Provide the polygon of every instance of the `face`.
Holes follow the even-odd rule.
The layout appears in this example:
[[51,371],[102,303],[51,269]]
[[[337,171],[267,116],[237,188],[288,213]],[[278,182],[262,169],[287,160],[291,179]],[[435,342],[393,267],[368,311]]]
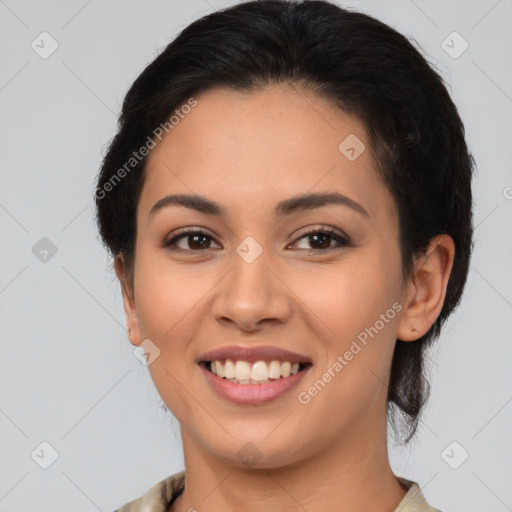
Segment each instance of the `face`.
[[[341,444],[381,436],[390,366],[395,342],[403,326],[403,308],[408,290],[402,280],[399,244],[398,216],[392,196],[377,175],[363,124],[313,93],[284,86],[275,86],[249,95],[217,88],[196,97],[197,105],[152,149],[147,162],[147,174],[138,206],[133,295],[123,289],[131,342],[138,346],[143,340],[160,351],[148,369],[164,402],[180,422],[183,439],[204,454],[232,464],[244,464],[241,458],[250,441],[256,448],[261,466],[274,467],[292,463]],[[271,346],[276,352],[254,353],[254,359],[285,361],[293,357],[278,354],[280,349],[293,352],[302,364],[291,385],[282,377],[265,385],[228,383],[209,371],[204,354],[216,349],[234,346],[244,350]],[[204,198],[219,206],[222,212],[201,211],[162,198],[178,194]],[[289,199],[309,195],[338,194],[339,202],[305,201],[300,208]],[[242,385],[248,389],[260,386],[275,390],[237,393]],[[251,359],[242,352],[234,354],[233,361]],[[238,363],[241,374],[248,367]],[[182,234],[188,228],[196,233]]]

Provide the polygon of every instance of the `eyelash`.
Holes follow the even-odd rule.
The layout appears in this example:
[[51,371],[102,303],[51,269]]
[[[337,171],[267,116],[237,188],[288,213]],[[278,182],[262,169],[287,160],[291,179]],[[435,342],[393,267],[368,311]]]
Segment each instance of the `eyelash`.
[[[323,253],[342,248],[352,246],[350,240],[333,229],[328,227],[300,232],[296,241],[298,241],[308,236],[322,234],[327,235],[338,243],[339,247],[330,247],[326,249],[302,249],[298,251],[310,254],[311,253]],[[195,250],[191,249],[183,249],[172,247],[180,240],[189,236],[196,235],[202,235],[213,240],[213,237],[200,230],[196,230],[188,228],[184,228],[180,233],[162,242],[161,247],[174,252],[204,252],[210,249],[199,249]]]

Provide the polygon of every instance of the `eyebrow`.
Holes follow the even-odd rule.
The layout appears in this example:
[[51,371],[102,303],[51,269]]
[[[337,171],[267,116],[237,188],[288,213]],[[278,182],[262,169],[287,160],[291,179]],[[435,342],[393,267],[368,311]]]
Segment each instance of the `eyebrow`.
[[[296,212],[310,210],[333,204],[348,207],[365,217],[370,218],[369,214],[363,206],[354,200],[338,192],[332,193],[316,193],[299,195],[279,202],[275,208],[275,212],[277,216],[282,216],[289,215]],[[201,213],[223,217],[227,217],[227,211],[225,207],[202,196],[196,195],[179,194],[175,195],[168,195],[158,200],[153,206],[148,214],[148,218],[150,218],[159,211],[168,206],[176,205],[195,210]]]

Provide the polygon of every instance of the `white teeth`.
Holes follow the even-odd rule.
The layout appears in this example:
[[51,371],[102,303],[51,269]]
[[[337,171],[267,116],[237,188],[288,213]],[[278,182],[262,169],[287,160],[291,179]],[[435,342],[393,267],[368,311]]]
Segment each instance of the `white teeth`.
[[224,377],[224,372],[223,367],[220,361],[215,361],[214,363],[216,367],[218,377]]
[[234,378],[235,378],[239,381],[250,380],[251,378],[251,366],[248,362],[237,360],[235,366],[235,373]]
[[235,378],[235,365],[233,361],[229,359],[227,359],[224,365],[224,377],[228,379],[233,378]]
[[267,380],[268,378],[268,369],[267,364],[263,361],[259,361],[255,363],[254,363],[252,367],[252,371],[251,376],[252,380],[259,381]]
[[300,364],[287,361],[280,361],[276,360],[268,361],[261,360],[251,364],[247,361],[226,359],[223,363],[221,360],[212,361],[210,367],[212,372],[218,376],[240,384],[260,384],[267,383],[280,378],[285,378],[298,373]]
[[283,362],[281,368],[281,372],[283,377],[289,377],[291,373],[291,363],[289,362]]
[[278,361],[274,360],[270,362],[269,371],[269,378],[276,379],[280,378],[281,376],[281,363]]

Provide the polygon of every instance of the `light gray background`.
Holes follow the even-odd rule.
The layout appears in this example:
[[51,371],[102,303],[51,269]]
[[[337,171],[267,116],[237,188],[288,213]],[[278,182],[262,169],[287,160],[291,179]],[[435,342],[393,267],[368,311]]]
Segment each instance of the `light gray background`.
[[[125,333],[121,296],[106,255],[98,241],[93,220],[93,184],[106,144],[114,134],[121,102],[132,81],[181,29],[198,17],[236,2],[207,0],[167,1],[0,1],[0,133],[1,149],[0,226],[1,230],[0,313],[1,356],[0,361],[0,511],[111,511],[140,495],[157,482],[184,467],[177,421],[164,412],[147,370],[134,355]],[[512,83],[511,57],[512,41],[512,1],[363,0],[359,2],[339,2],[375,16],[416,40],[446,80],[466,126],[467,139],[479,167],[474,181],[476,245],[463,303],[448,323],[432,355],[432,394],[416,441],[406,449],[390,448],[394,473],[418,481],[430,503],[446,512],[506,511],[512,509],[512,374],[511,370],[512,290],[512,200],[511,145]],[[470,44],[467,50],[455,60],[440,45],[455,30]],[[52,55],[44,60],[30,45],[46,30],[60,45]],[[31,250],[42,237],[47,237],[57,246],[57,254],[42,263]],[[461,445],[447,455],[456,464],[465,449],[470,457],[457,469],[450,468],[441,454],[454,440]],[[59,454],[55,462],[45,470],[39,467],[51,454],[40,442],[47,441]],[[460,50],[461,40],[447,43]]]

